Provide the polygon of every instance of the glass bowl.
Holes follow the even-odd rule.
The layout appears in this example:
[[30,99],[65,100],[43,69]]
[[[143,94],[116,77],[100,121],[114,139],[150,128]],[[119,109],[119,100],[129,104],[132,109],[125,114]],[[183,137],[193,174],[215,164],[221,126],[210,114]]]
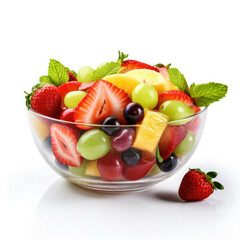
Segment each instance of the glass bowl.
[[[106,166],[102,160],[91,160],[81,159],[81,165],[78,167],[73,167],[62,164],[57,159],[52,147],[52,133],[51,128],[59,126],[65,129],[71,129],[71,133],[75,131],[79,137],[88,131],[79,129],[76,123],[69,122],[51,118],[40,114],[30,109],[28,112],[28,117],[33,137],[37,147],[48,165],[59,174],[71,182],[85,188],[104,191],[114,192],[144,190],[168,178],[176,173],[190,158],[194,152],[199,142],[203,131],[207,113],[207,108],[202,108],[201,111],[189,117],[179,120],[166,122],[164,127],[165,129],[160,139],[157,149],[166,153],[168,150],[163,147],[170,145],[165,143],[170,140],[176,144],[177,139],[173,140],[173,133],[177,129],[184,129],[184,137],[178,145],[174,150],[170,157],[162,162],[157,164],[158,160],[162,161],[161,158],[153,156],[153,154],[145,151],[139,151],[142,155],[140,162],[133,166],[131,166],[122,160],[122,153],[114,151],[111,146],[107,154],[114,157],[113,162],[116,157],[119,161],[115,165],[108,162]],[[103,128],[112,130],[110,125],[100,125],[80,124],[88,128],[99,129]],[[119,130],[130,128],[137,132],[141,125],[119,125]],[[106,179],[106,172],[114,175],[115,171],[121,171],[120,175],[115,179]],[[70,146],[75,150],[78,148],[75,140],[74,146]],[[61,141],[61,136],[59,135],[57,141]],[[106,135],[111,142],[112,137]],[[69,148],[64,143],[62,147]],[[150,136],[152,130],[148,128]],[[149,142],[152,142],[150,137]],[[99,149],[100,153],[103,150]],[[66,144],[71,144],[71,142]]]

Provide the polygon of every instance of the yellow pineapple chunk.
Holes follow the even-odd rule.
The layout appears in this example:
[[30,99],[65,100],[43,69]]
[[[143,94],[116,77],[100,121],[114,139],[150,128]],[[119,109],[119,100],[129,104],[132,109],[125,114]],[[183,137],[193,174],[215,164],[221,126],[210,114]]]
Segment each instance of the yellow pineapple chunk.
[[42,141],[46,139],[50,134],[50,129],[49,124],[48,124],[44,122],[43,121],[40,117],[34,115],[33,113],[29,112],[30,120],[31,123],[35,133],[40,140]]
[[167,126],[168,116],[159,112],[148,110],[144,118],[140,127],[137,127],[136,133],[136,137],[134,142],[133,147],[144,151],[147,151],[155,155],[157,146],[161,136]]
[[85,172],[86,175],[97,177],[100,177],[100,175],[99,171],[97,167],[97,160],[90,160],[92,161],[88,161]]
[[125,75],[126,74],[111,74],[113,75],[109,75],[103,78],[103,80],[107,81],[111,83],[119,88],[123,90],[131,97],[133,89],[138,85],[142,83],[142,82],[134,77]]

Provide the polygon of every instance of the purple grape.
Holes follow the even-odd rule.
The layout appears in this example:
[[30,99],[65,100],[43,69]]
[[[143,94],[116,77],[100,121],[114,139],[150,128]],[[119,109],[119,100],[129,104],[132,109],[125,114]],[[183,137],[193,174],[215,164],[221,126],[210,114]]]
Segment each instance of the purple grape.
[[141,122],[144,116],[144,111],[143,107],[139,104],[134,102],[131,102],[125,107],[123,112],[124,116],[124,117],[128,123],[133,124],[137,124],[135,123]]
[[134,130],[131,128],[125,128],[116,133],[116,134],[111,140],[111,145],[114,150],[120,152],[126,151],[128,149],[132,146],[136,136],[135,130]]

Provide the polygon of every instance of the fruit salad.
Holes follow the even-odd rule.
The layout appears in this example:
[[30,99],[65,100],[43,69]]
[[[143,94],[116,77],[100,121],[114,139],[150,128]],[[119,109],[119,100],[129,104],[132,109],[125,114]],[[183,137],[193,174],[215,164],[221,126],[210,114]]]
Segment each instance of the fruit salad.
[[183,74],[176,68],[172,68],[171,64],[165,65],[161,64],[151,65],[135,60],[125,59],[129,56],[119,51],[118,60],[101,64],[95,69],[89,66],[82,66],[77,73],[52,58],[49,63],[48,74],[40,77],[39,82],[33,86],[31,93],[26,93],[26,104],[31,114],[30,120],[35,134],[44,146],[48,145],[49,150],[56,162],[56,166],[74,176],[85,178],[95,178],[105,181],[133,181],[173,171],[193,152],[203,120],[200,115],[209,105],[225,96],[227,92],[227,86],[219,83],[197,84],[193,83],[189,86]]

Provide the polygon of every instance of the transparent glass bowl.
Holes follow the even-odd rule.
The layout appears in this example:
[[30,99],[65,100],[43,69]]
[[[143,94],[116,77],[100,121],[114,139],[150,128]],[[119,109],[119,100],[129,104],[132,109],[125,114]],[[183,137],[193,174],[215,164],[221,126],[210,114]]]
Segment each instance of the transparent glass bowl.
[[[202,108],[201,111],[189,117],[175,121],[167,122],[165,131],[172,126],[183,126],[187,129],[188,134],[178,147],[178,151],[177,162],[171,171],[161,171],[157,165],[156,160],[152,164],[147,163],[142,168],[137,165],[132,167],[130,173],[133,172],[140,171],[138,179],[131,180],[127,180],[124,176],[125,167],[130,168],[123,162],[123,173],[119,179],[114,181],[109,181],[103,180],[98,170],[97,160],[93,161],[84,159],[79,169],[82,169],[75,175],[73,170],[67,166],[60,163],[56,158],[52,150],[50,130],[52,124],[56,124],[65,125],[75,130],[81,135],[84,131],[78,128],[76,123],[73,123],[47,117],[36,112],[30,109],[28,112],[28,117],[34,140],[41,154],[50,167],[69,181],[85,188],[96,190],[115,192],[124,191],[130,191],[143,190],[168,178],[176,173],[190,158],[194,152],[199,142],[203,131],[207,113],[207,108]],[[131,127],[136,130],[142,125],[120,125],[120,129]],[[100,129],[104,125],[90,125],[84,124],[83,125],[89,126]],[[121,153],[117,153],[120,157],[121,157]],[[111,127],[106,125],[103,127]],[[110,149],[111,153],[114,150]],[[88,166],[88,171],[85,170]],[[189,136],[191,141],[188,140]],[[75,148],[78,146],[72,146]]]

